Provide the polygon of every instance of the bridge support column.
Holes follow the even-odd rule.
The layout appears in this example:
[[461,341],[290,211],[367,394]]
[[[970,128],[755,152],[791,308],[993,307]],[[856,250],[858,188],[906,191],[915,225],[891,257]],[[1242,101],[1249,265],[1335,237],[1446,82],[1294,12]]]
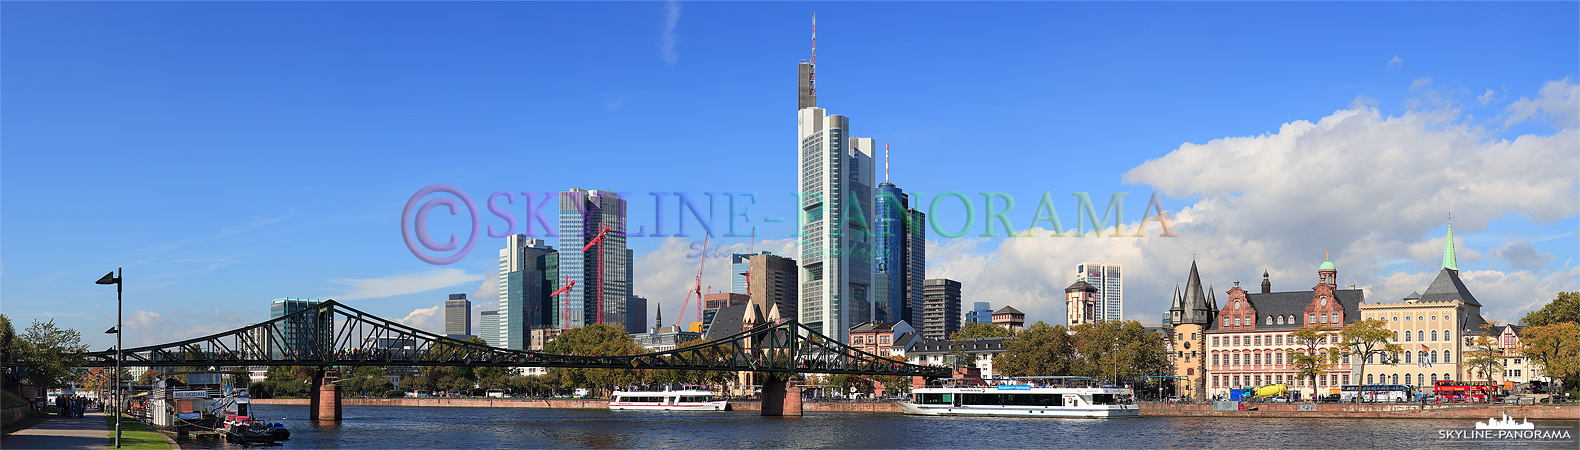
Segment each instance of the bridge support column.
[[803,416],[802,399],[802,389],[798,384],[798,379],[792,377],[786,381],[772,380],[767,380],[763,383],[761,415],[766,416]]
[[314,373],[309,391],[310,403],[309,414],[311,420],[324,420],[339,421],[341,417],[341,394],[338,385],[334,383],[338,377],[333,376],[321,370]]

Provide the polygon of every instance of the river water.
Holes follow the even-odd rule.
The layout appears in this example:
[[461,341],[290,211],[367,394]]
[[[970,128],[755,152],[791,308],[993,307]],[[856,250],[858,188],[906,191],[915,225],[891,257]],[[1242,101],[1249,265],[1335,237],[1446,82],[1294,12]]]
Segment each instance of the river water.
[[[847,413],[815,413],[800,417],[764,417],[755,412],[676,412],[509,408],[344,406],[342,421],[317,423],[307,419],[307,406],[253,404],[255,416],[284,424],[292,433],[292,438],[275,448],[352,449],[415,448],[429,449],[470,448],[795,448],[1161,448],[1578,448],[1574,437],[1580,437],[1580,421],[1536,421],[1545,430],[1561,430],[1571,436],[1567,442],[1536,442],[1526,439],[1506,439],[1493,443],[1463,439],[1440,430],[1471,430],[1474,419],[1415,420],[1157,417],[1103,420],[1079,419],[918,417],[895,414]],[[182,439],[182,448],[241,448],[223,441]]]

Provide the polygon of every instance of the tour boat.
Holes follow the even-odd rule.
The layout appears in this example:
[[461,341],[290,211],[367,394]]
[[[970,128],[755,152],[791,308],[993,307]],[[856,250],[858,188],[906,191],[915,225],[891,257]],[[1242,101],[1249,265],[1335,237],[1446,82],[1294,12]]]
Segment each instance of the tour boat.
[[692,411],[722,411],[727,409],[727,401],[719,400],[713,400],[714,393],[706,390],[692,389],[683,389],[668,391],[639,391],[615,392],[609,405],[610,410],[669,410]]
[[913,389],[911,402],[899,402],[900,407],[905,414],[920,415],[999,416],[1085,418],[1120,418],[1139,417],[1139,407],[1135,404],[1132,390],[1128,388],[1110,387],[1074,387],[1050,381],[1068,381],[1068,377],[1028,377],[997,385],[953,383],[946,382],[944,386]]

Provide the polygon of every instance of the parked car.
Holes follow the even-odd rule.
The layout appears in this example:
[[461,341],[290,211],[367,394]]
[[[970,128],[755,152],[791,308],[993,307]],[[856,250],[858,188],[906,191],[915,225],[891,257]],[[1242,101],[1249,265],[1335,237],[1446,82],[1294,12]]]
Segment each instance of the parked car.
[[1318,402],[1338,402],[1342,396],[1339,394],[1331,394],[1329,395],[1316,397]]

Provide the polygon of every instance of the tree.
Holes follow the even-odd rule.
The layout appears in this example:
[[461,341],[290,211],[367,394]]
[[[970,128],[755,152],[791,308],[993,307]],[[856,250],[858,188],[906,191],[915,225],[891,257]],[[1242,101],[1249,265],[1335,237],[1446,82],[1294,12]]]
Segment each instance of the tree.
[[141,374],[138,378],[138,384],[147,385],[154,385],[158,377],[162,376],[162,372],[156,369],[148,369]]
[[951,340],[968,339],[975,338],[1012,337],[1012,332],[1005,327],[996,324],[972,322],[967,322],[957,331],[948,337]]
[[46,322],[35,321],[17,339],[17,352],[21,362],[27,366],[22,373],[22,378],[31,384],[46,389],[61,385],[76,378],[75,370],[84,364],[87,346],[81,343],[80,333],[74,330],[57,328],[52,319]]
[[1494,374],[1501,375],[1504,371],[1504,355],[1497,346],[1497,337],[1500,326],[1495,320],[1483,324],[1481,333],[1471,339],[1473,349],[1461,358],[1467,368],[1482,375],[1485,380],[1490,381]]
[[[1366,365],[1375,357],[1383,364],[1393,365],[1397,363],[1398,354],[1405,350],[1398,344],[1392,342],[1393,332],[1387,329],[1387,322],[1380,319],[1368,319],[1355,322],[1339,332],[1341,355],[1353,357],[1356,366],[1360,368],[1356,379],[1364,381]],[[1357,380],[1357,384],[1365,383]]]
[[[594,324],[573,329],[564,333],[546,345],[544,351],[548,353],[566,355],[611,356],[625,356],[639,354],[646,351],[632,340],[623,328],[616,327],[605,324]],[[635,370],[628,369],[552,368],[549,372],[556,375],[566,386],[592,389],[600,397],[604,388],[613,386],[634,384],[636,380]]]
[[1075,359],[1075,352],[1066,328],[1061,325],[1051,326],[1039,320],[1019,333],[1016,339],[1007,341],[1005,351],[994,358],[994,364],[998,371],[1009,376],[1029,376],[1068,375]]
[[1325,375],[1333,366],[1338,357],[1339,349],[1330,347],[1326,349],[1322,348],[1331,336],[1337,334],[1334,328],[1324,325],[1302,328],[1291,333],[1291,337],[1295,340],[1296,345],[1301,347],[1289,355],[1291,366],[1295,369],[1297,377],[1311,380],[1312,398],[1317,397],[1316,378]]
[[1521,340],[1524,345],[1523,353],[1525,357],[1541,368],[1542,375],[1562,380],[1564,386],[1580,386],[1580,323],[1572,322],[1560,322],[1538,326],[1528,326],[1522,330],[1524,334]]
[[1163,346],[1162,334],[1148,332],[1138,321],[1104,321],[1077,325],[1071,329],[1074,348],[1078,357],[1074,366],[1074,374],[1109,379],[1117,385],[1120,379],[1154,375],[1164,372],[1169,362]]
[[1527,326],[1542,326],[1560,323],[1580,323],[1580,291],[1574,292],[1559,292],[1555,298],[1541,309],[1528,313],[1522,321]]

